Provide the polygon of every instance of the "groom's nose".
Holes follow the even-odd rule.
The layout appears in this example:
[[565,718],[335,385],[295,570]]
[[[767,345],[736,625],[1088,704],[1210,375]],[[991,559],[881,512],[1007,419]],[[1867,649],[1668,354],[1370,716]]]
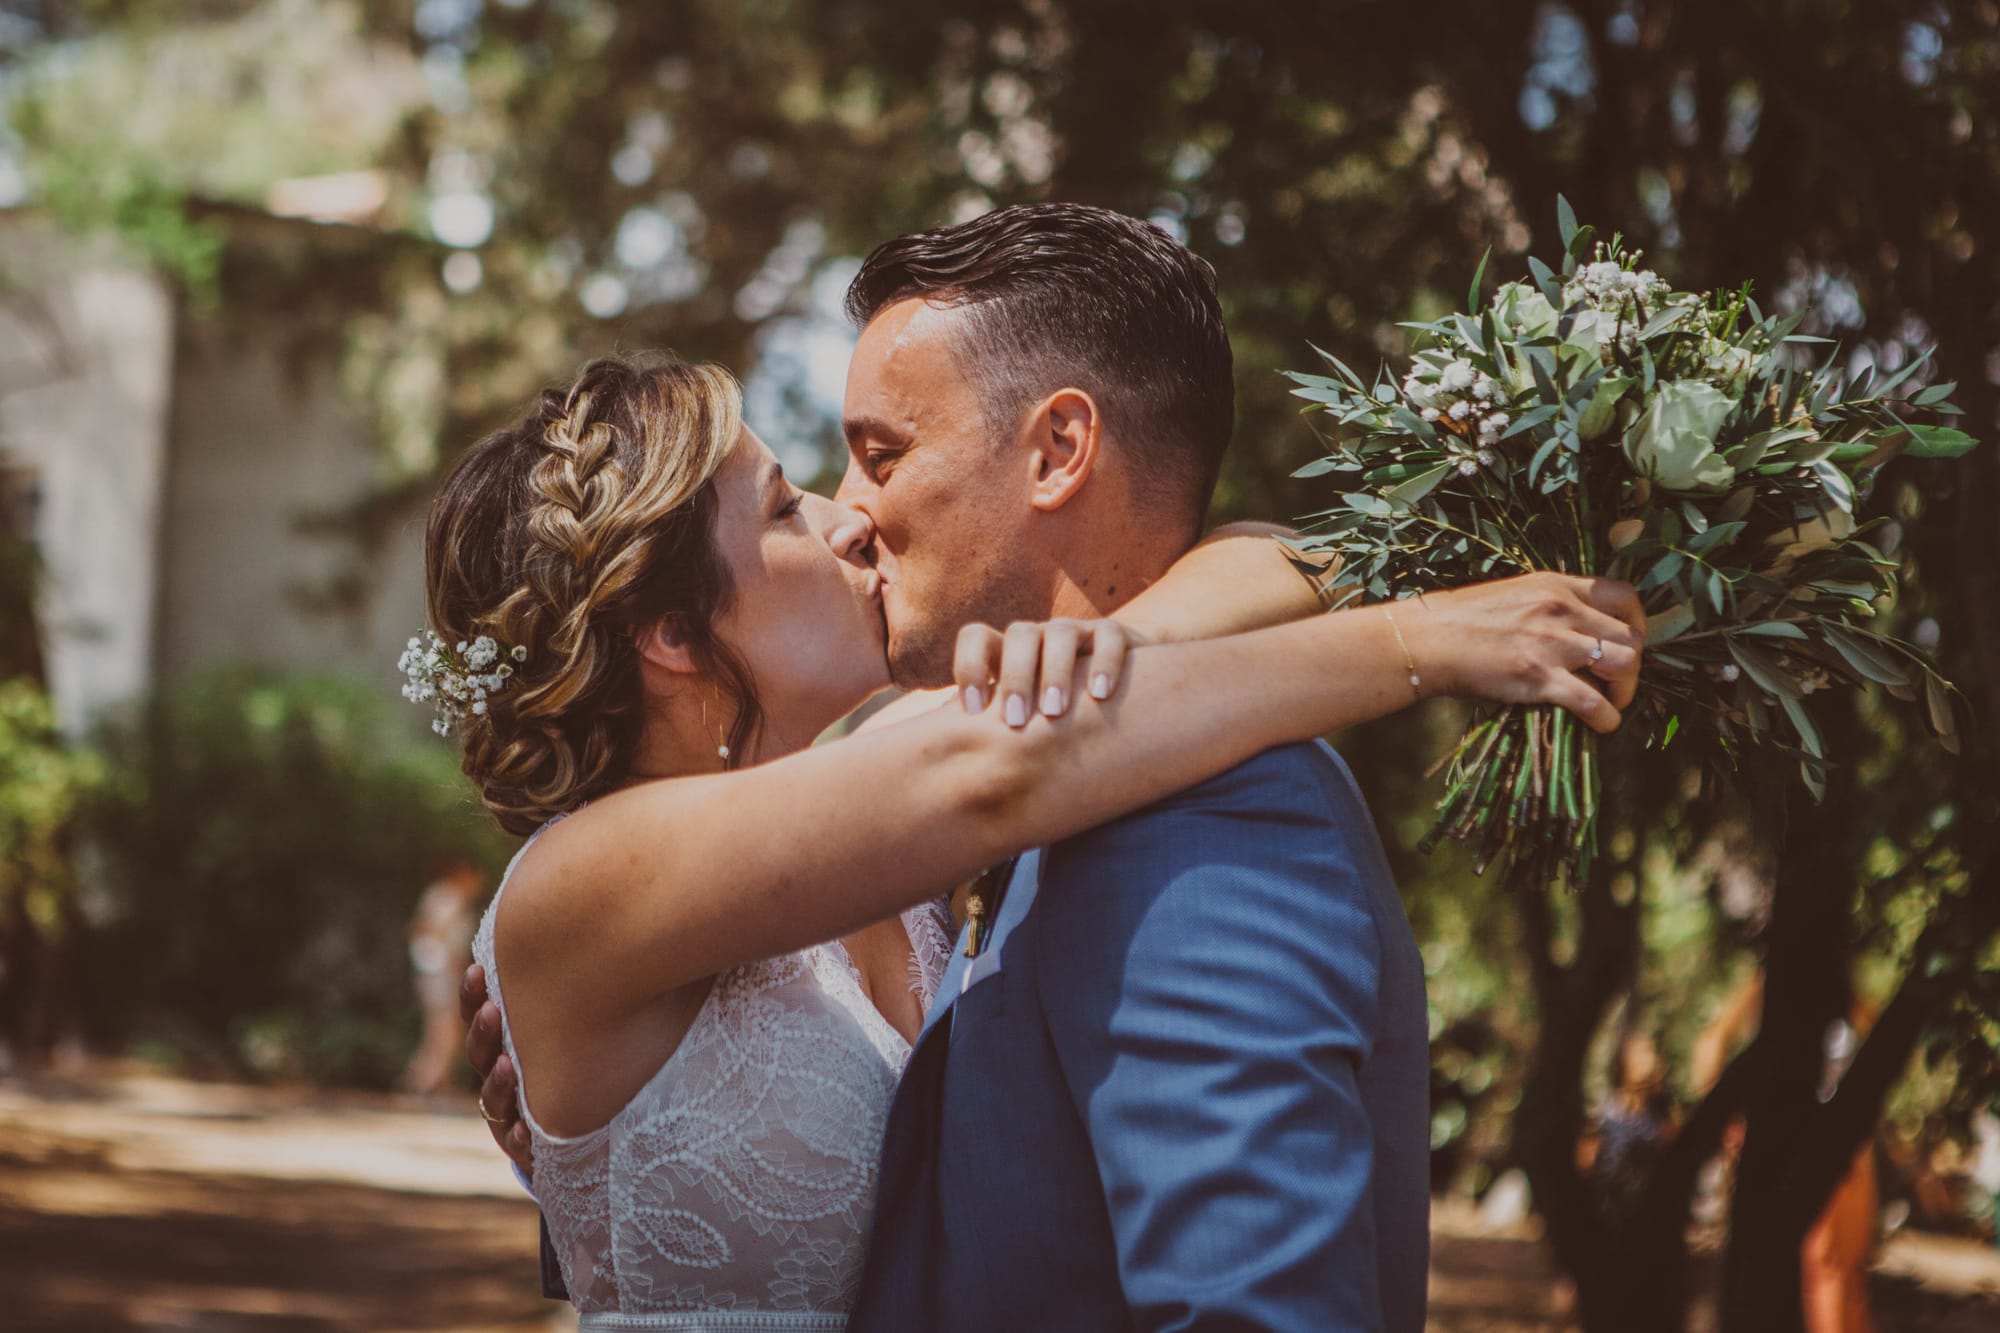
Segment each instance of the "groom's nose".
[[870,549],[875,535],[874,525],[866,514],[836,502],[831,502],[835,511],[827,539],[834,552],[843,559],[863,564],[870,563]]

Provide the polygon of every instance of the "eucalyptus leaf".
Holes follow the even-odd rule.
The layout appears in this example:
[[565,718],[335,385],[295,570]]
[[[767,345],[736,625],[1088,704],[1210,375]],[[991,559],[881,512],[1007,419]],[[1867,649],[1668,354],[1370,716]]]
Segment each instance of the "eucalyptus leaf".
[[1801,701],[1789,696],[1780,696],[1780,703],[1793,724],[1807,751],[1816,758],[1825,756],[1822,738]]
[[[1914,376],[1928,358],[1929,352],[1922,355],[1906,364],[1873,389],[1874,396],[1887,397],[1905,382]],[[1866,396],[1866,391],[1858,386],[1850,396],[1857,397]],[[1872,365],[1864,372],[1864,376],[1870,372],[1881,373],[1879,366]]]
[[1647,648],[1672,641],[1692,627],[1696,618],[1692,604],[1684,602],[1647,616]]
[[1930,724],[1940,743],[1953,755],[1960,754],[1960,744],[1957,731],[1955,714],[1945,683],[1934,672],[1926,675],[1926,705]]
[[1748,437],[1729,449],[1727,455],[1732,465],[1741,470],[1756,466],[1773,450],[1813,434],[1813,427],[1808,425],[1768,429]]
[[1578,419],[1576,430],[1579,437],[1585,441],[1597,440],[1615,423],[1617,403],[1636,381],[1632,376],[1607,375],[1598,381],[1589,403]]
[[1641,341],[1649,340],[1673,328],[1684,320],[1692,312],[1692,307],[1684,305],[1672,305],[1658,312],[1643,326],[1638,335]]
[[1545,403],[1558,404],[1562,400],[1553,380],[1554,368],[1554,357],[1544,348],[1530,348],[1527,356],[1535,384]]
[[1950,427],[1917,425],[1907,425],[1906,429],[1916,442],[1906,447],[1906,453],[1912,457],[1930,459],[1944,459],[1960,457],[1976,446],[1977,441],[1966,433]]
[[1451,463],[1444,463],[1414,476],[1390,489],[1384,497],[1391,505],[1400,508],[1411,508],[1432,490],[1455,469]]
[[1776,655],[1734,636],[1725,636],[1726,647],[1744,673],[1767,694],[1781,699],[1802,697],[1803,691],[1796,681],[1787,673]]
[[1485,274],[1492,252],[1490,245],[1483,255],[1474,273],[1467,296],[1466,308],[1470,310],[1479,308],[1481,291]]
[[1810,468],[1819,479],[1828,496],[1839,509],[1851,514],[1854,506],[1854,494],[1852,482],[1836,465],[1825,461],[1813,463]]
[[1364,390],[1364,384],[1350,368],[1335,355],[1309,342],[1308,346],[1324,360],[1345,380],[1356,390]]
[[1885,685],[1903,685],[1909,682],[1909,672],[1889,654],[1893,652],[1876,636],[1835,624],[1829,623],[1823,627],[1823,637],[1855,671],[1866,678]]
[[1561,304],[1561,284],[1547,265],[1538,258],[1531,256],[1528,260],[1528,266],[1538,288],[1546,300],[1553,306]]
[[1635,586],[1642,592],[1664,585],[1673,579],[1686,564],[1686,557],[1678,552],[1669,552],[1654,563],[1652,567],[1642,575]]
[[1712,550],[1727,546],[1747,528],[1747,524],[1739,520],[1715,525],[1689,538],[1685,544],[1689,551],[1705,555]]
[[1527,474],[1530,485],[1534,484],[1540,471],[1560,442],[1558,437],[1552,436],[1542,444],[1533,457]]
[[1511,422],[1500,438],[1504,440],[1540,426],[1555,418],[1561,411],[1559,406],[1550,404],[1532,408],[1522,413]]

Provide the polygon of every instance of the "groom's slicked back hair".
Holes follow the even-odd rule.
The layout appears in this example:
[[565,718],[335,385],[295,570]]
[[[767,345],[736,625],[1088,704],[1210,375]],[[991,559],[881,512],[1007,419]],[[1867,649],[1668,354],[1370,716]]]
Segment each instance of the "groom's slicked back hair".
[[1083,389],[1097,399],[1116,444],[1131,459],[1141,498],[1198,529],[1234,426],[1232,357],[1211,266],[1156,226],[1114,211],[1066,202],[1002,208],[967,222],[896,238],[874,250],[848,289],[846,311],[858,328],[897,301],[917,297],[967,311],[967,329],[953,352],[978,392],[989,431],[1010,437],[1027,406],[1063,386]]

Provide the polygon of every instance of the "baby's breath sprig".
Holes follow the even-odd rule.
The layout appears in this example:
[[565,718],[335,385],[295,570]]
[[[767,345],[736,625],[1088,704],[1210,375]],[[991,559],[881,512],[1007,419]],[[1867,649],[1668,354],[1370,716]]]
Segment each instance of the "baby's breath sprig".
[[411,638],[397,665],[409,677],[402,694],[413,703],[431,703],[438,715],[431,728],[441,736],[448,736],[470,716],[485,716],[490,696],[504,688],[515,672],[515,663],[526,662],[527,648],[518,645],[504,652],[494,639],[484,635],[449,646],[434,632],[428,629]]

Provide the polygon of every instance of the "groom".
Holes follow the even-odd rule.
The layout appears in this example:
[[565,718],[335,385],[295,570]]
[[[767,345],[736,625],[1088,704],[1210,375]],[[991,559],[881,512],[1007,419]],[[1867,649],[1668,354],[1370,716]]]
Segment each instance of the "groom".
[[[889,1120],[872,1245],[849,1329],[856,1333],[1059,1333],[1107,1330],[1422,1330],[1428,1249],[1428,1040],[1422,964],[1366,809],[1343,763],[1323,744],[1280,747],[1157,806],[1028,855],[999,877],[993,929],[975,958],[957,953],[910,1060]],[[961,626],[1111,615],[1196,542],[1234,419],[1231,356],[1210,267],[1155,227],[1102,209],[1056,204],[1013,208],[883,245],[853,281],[847,308],[860,327],[843,416],[851,460],[839,497],[873,519],[893,670],[905,687],[946,685]],[[488,1007],[467,1043],[482,1076],[494,1071],[499,1016]],[[492,1105],[512,1105],[506,1089],[489,1079]]]
[[[976,958],[956,955],[890,1112],[875,1229],[851,1333],[1002,1333],[1124,1329],[1421,1330],[1428,1247],[1428,1037],[1422,963],[1365,807],[1344,765],[1323,745],[1280,747],[1160,805],[1022,858],[1000,898],[991,938]],[[1196,542],[1234,421],[1232,360],[1210,267],[1155,227],[1106,210],[1055,204],[1015,208],[882,245],[853,280],[847,310],[860,327],[843,414],[851,461],[838,498],[874,520],[893,672],[907,687],[946,684],[960,626],[1110,615]]]

